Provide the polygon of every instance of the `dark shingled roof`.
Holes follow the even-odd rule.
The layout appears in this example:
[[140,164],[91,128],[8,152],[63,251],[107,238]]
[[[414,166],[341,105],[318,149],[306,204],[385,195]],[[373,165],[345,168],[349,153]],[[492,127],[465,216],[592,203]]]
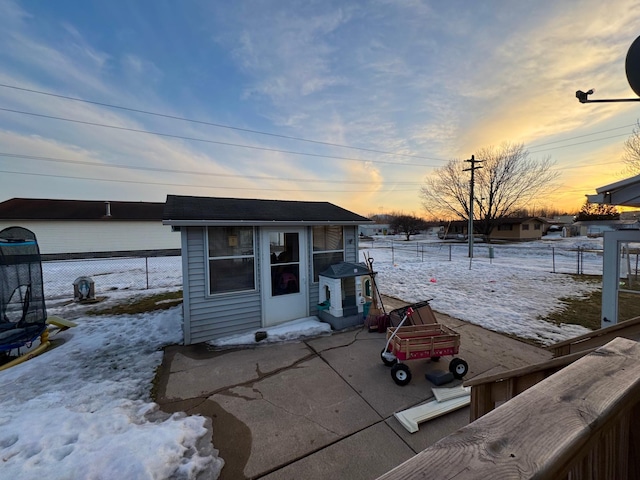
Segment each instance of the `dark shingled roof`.
[[369,219],[327,202],[294,201],[227,198],[199,197],[168,195],[163,215],[163,223],[173,225],[203,224],[222,224],[226,222],[232,223],[261,224],[274,223],[341,224],[360,224],[373,223]]
[[321,276],[336,279],[341,278],[347,278],[366,275],[370,275],[371,273],[369,269],[362,263],[341,262],[330,266],[324,271],[318,274]]
[[[0,203],[0,219],[5,220],[151,220],[161,222],[164,203],[139,202],[64,200],[15,198]],[[107,204],[108,204],[111,215],[107,217]]]

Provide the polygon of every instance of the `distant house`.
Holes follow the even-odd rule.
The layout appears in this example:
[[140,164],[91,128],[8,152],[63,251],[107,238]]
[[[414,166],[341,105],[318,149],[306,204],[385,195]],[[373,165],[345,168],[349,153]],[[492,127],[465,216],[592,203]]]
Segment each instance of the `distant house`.
[[[521,241],[536,240],[541,238],[546,231],[547,221],[538,217],[503,217],[495,221],[496,225],[490,235],[490,240]],[[468,221],[454,221],[443,224],[439,234],[439,238],[456,239],[461,240],[467,238],[468,226]],[[480,232],[480,221],[474,221],[474,232]],[[476,236],[480,234],[475,233]]]
[[[340,262],[358,262],[358,225],[373,223],[369,219],[327,202],[312,202],[180,196],[168,195],[163,215],[164,224],[180,230],[183,269],[184,327],[185,344],[204,342],[224,336],[246,332],[317,314],[320,294],[319,273]],[[356,295],[354,283],[351,291],[343,292],[348,296]]]
[[578,234],[582,236],[595,237],[601,237],[606,232],[619,230],[638,229],[640,228],[640,224],[637,220],[632,219],[628,220],[599,220],[579,221],[574,223],[574,228],[579,232]]
[[162,225],[162,214],[165,203],[138,202],[70,200],[19,198],[14,198],[0,203],[0,230],[10,226],[20,226],[35,232],[42,254],[73,254],[127,252],[180,249],[179,238]]
[[489,237],[493,240],[515,240],[519,241],[536,240],[540,239],[544,234],[547,223],[544,219],[537,217],[507,217],[496,220],[497,224]]
[[389,224],[372,224],[368,225],[359,225],[359,235],[366,236],[383,235],[387,235],[391,233]]

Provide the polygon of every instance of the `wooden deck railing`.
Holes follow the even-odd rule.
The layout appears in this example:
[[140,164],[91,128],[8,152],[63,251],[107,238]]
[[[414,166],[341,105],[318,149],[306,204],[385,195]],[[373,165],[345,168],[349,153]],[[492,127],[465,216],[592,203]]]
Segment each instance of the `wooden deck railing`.
[[443,439],[381,477],[380,480],[411,479],[463,480],[476,479],[599,479],[640,480],[640,373],[640,343],[631,340],[618,338],[586,355],[531,387],[516,397],[451,435]]
[[561,342],[554,344],[548,348],[553,353],[554,357],[557,357],[581,351],[588,350],[604,345],[615,338],[620,337],[637,340],[640,338],[640,317],[636,317],[611,326],[593,331],[583,335]]
[[594,331],[553,345],[549,347],[555,358],[548,361],[491,375],[479,376],[465,382],[465,386],[472,386],[471,396],[470,421],[475,420],[539,382],[555,373],[598,347],[602,346],[615,338],[620,337],[635,340],[640,340],[640,316],[612,326]]
[[506,371],[491,375],[475,377],[463,384],[471,387],[470,420],[472,422],[493,410],[500,405],[516,396],[580,358],[591,351],[583,351],[546,361],[541,363]]

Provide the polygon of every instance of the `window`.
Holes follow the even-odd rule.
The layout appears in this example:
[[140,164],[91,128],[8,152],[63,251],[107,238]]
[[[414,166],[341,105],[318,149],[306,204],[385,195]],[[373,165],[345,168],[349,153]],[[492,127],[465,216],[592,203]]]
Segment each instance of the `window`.
[[522,230],[527,231],[529,230],[529,224],[522,224]]
[[535,223],[534,226],[534,230],[540,230],[541,228],[541,224],[539,223]]
[[344,241],[343,228],[340,226],[313,226],[313,274],[314,282],[318,282],[319,278],[319,273],[325,270],[331,265],[344,261]]
[[296,232],[269,232],[271,280],[271,295],[274,296],[299,293],[300,291],[299,283],[300,273],[300,253],[299,234]]
[[512,229],[512,224],[502,224],[498,225],[498,231],[511,231]]
[[207,232],[208,242],[209,294],[215,294],[255,290],[255,264],[254,241],[254,227],[208,227]]

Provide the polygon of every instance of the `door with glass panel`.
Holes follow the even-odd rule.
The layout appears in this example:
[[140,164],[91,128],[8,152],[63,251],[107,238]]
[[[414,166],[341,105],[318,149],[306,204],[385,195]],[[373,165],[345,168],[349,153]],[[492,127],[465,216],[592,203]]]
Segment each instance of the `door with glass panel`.
[[264,325],[269,326],[308,316],[307,268],[306,230],[293,228],[263,228],[261,232],[261,278],[264,318]]

